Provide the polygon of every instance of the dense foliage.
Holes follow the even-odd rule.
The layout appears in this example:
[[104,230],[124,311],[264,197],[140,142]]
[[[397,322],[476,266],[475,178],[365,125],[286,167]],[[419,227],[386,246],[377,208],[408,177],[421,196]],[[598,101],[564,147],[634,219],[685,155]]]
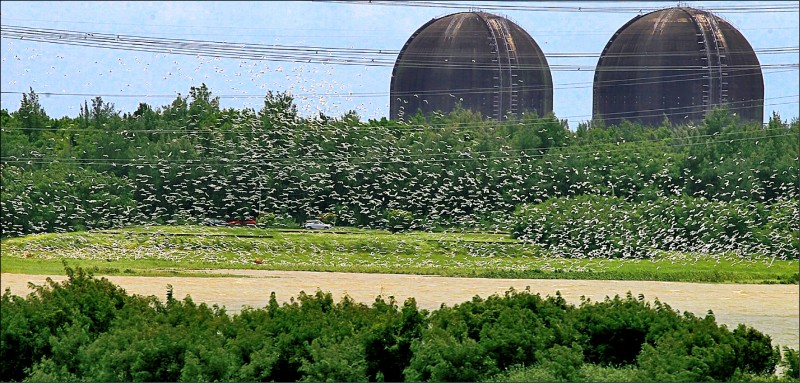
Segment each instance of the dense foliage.
[[[620,215],[653,214],[663,209],[677,212],[685,202],[702,211],[721,207],[731,214],[696,216],[692,224],[723,225],[703,232],[679,234],[674,241],[683,242],[709,236],[717,230],[742,231],[711,219],[733,219],[732,225],[757,224],[747,243],[764,244],[772,234],[767,210],[782,222],[796,214],[798,195],[798,142],[800,122],[785,123],[775,114],[768,125],[741,122],[723,110],[712,112],[701,125],[648,127],[626,122],[616,127],[580,126],[574,131],[556,117],[530,114],[503,122],[486,120],[468,110],[458,110],[446,115],[413,116],[406,121],[372,120],[363,123],[353,111],[340,117],[299,115],[290,94],[268,92],[261,109],[223,109],[205,85],[191,88],[187,97],[179,95],[171,104],[156,108],[143,103],[132,114],[121,114],[99,97],[82,106],[79,117],[48,118],[33,90],[24,96],[17,112],[2,111],[2,194],[2,236],[103,228],[132,224],[201,222],[206,217],[229,219],[271,214],[269,221],[290,225],[309,218],[334,217],[337,225],[431,229],[439,227],[483,227],[508,231],[514,210],[572,204],[590,195],[614,204],[600,209],[610,215],[596,218],[608,223]],[[666,233],[652,233],[654,247],[681,247],[664,244]],[[779,223],[773,242],[784,239],[785,224]],[[613,212],[613,205],[624,201],[631,208]],[[797,258],[796,240],[788,256]],[[652,229],[672,223],[653,221]]]
[[687,252],[718,253],[732,252],[738,255],[764,254],[781,259],[798,259],[800,255],[799,221],[790,212],[798,212],[798,200],[779,198],[770,204],[754,201],[739,200],[727,201],[684,196],[660,198],[652,201],[630,202],[618,197],[596,196],[589,195],[554,199],[538,204],[523,205],[517,213],[518,218],[512,232],[514,237],[544,245],[557,254],[569,257],[613,256],[618,257],[646,257],[654,250]]
[[[717,324],[712,313],[702,317],[679,312],[660,302],[649,303],[641,296],[613,297],[597,303],[586,300],[577,306],[568,304],[559,294],[543,298],[526,291],[511,291],[428,312],[418,308],[412,298],[399,306],[392,298],[378,297],[370,306],[345,298],[336,304],[330,294],[319,291],[312,295],[304,293],[281,305],[273,293],[266,308],[246,308],[238,315],[230,315],[222,308],[193,303],[190,297],[176,299],[168,287],[166,300],[129,294],[108,281],[67,266],[68,280],[36,287],[28,297],[12,296],[8,290],[2,297],[2,324],[0,328],[0,380],[65,381],[477,381],[509,378],[520,372],[559,381],[597,380],[626,381],[709,381],[744,380],[772,375],[781,358],[778,347],[771,345],[770,337],[743,325],[731,330]],[[796,350],[786,348],[788,379],[797,378]]]

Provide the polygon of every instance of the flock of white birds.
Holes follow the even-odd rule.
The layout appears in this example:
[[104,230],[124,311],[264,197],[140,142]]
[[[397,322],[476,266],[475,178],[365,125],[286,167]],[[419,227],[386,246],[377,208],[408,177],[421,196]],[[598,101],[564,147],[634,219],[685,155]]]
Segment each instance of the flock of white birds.
[[[547,148],[540,142],[532,147],[510,147],[509,129],[517,129],[516,137],[538,137],[550,129],[564,129],[562,121],[541,119],[521,126],[470,120],[462,124],[363,123],[354,114],[333,118],[302,119],[289,109],[229,110],[229,118],[203,123],[203,115],[189,116],[189,125],[170,128],[112,131],[104,144],[114,147],[134,146],[138,156],[118,159],[105,154],[95,158],[76,157],[57,159],[55,146],[16,163],[55,166],[59,163],[114,172],[124,168],[123,186],[144,197],[135,208],[114,206],[116,186],[78,178],[64,180],[70,188],[90,190],[89,208],[77,209],[77,196],[44,194],[33,182],[19,186],[28,189],[6,204],[18,213],[50,205],[55,222],[64,223],[91,216],[113,226],[156,223],[156,217],[171,225],[198,224],[205,218],[251,217],[266,211],[288,220],[288,213],[300,212],[310,219],[329,212],[336,214],[337,226],[385,227],[387,208],[414,211],[417,229],[509,231],[514,223],[513,211],[522,204],[578,195],[632,197],[636,190],[649,190],[656,198],[669,199],[689,210],[677,184],[701,182],[699,174],[674,174],[677,157],[693,153],[677,150],[687,146],[753,144],[789,138],[793,131],[780,127],[744,135],[733,133],[691,139],[656,139],[638,142]],[[497,256],[501,254],[553,257],[544,268],[571,268],[563,258],[621,258],[633,261],[664,254],[658,250],[676,251],[726,259],[739,255],[744,263],[756,260],[797,259],[798,250],[789,233],[781,232],[767,245],[729,236],[706,238],[700,243],[686,238],[701,237],[706,227],[688,235],[675,225],[676,217],[663,216],[657,232],[641,233],[649,227],[622,208],[623,198],[608,205],[550,205],[551,209],[564,209],[557,235],[549,234],[550,247],[531,234],[516,243],[490,244],[464,240],[443,240],[438,252],[457,264],[458,254],[471,256],[472,264],[506,269],[525,268],[524,264]],[[155,258],[177,262],[192,260],[225,263],[252,263],[254,254],[289,264],[295,261],[280,258],[290,253],[303,254],[309,266],[348,266],[341,262],[357,262],[359,267],[387,265],[387,257],[406,260],[409,265],[431,265],[430,255],[416,244],[353,246],[332,236],[327,246],[302,241],[262,240],[245,237],[212,241],[162,233],[139,239],[133,248],[130,240],[116,242],[111,238],[92,252],[77,235],[56,246],[31,244],[19,254],[35,253],[49,257],[119,259]],[[713,196],[700,186],[694,198],[732,200],[745,194],[751,200],[696,208],[697,222],[705,222],[704,211],[721,206],[738,211],[748,225],[756,225],[758,204],[765,202],[786,214],[774,214],[767,218],[782,220],[781,227],[797,227],[798,192],[794,184],[772,183],[771,167],[750,167],[752,160],[740,150],[736,155],[714,159],[707,165],[730,170],[716,176]],[[714,225],[732,225],[728,211],[715,217]],[[361,254],[369,257],[345,261],[336,254]],[[671,254],[679,262],[692,262],[691,256]],[[767,192],[782,196],[776,201],[764,201]],[[797,181],[797,167],[786,170]],[[498,246],[514,246],[513,251],[499,251]],[[600,214],[616,217],[616,221],[600,218]],[[545,221],[528,223],[545,227]],[[491,139],[506,143],[492,146]],[[97,147],[99,153],[107,153],[105,147]]]
[[[253,216],[266,211],[285,218],[287,212],[299,212],[311,219],[329,211],[336,214],[338,227],[364,223],[381,228],[387,208],[414,211],[419,230],[476,228],[496,232],[508,232],[515,221],[512,213],[519,205],[574,195],[630,196],[637,190],[647,190],[660,199],[680,195],[685,185],[697,184],[693,197],[726,200],[748,196],[751,202],[729,205],[749,218],[758,203],[783,204],[783,221],[797,218],[798,166],[775,171],[769,163],[753,165],[747,152],[708,160],[707,166],[726,170],[716,174],[714,192],[705,192],[706,177],[676,168],[678,147],[766,143],[774,139],[791,139],[794,130],[765,128],[756,135],[725,135],[679,140],[660,139],[628,145],[572,146],[569,150],[547,151],[545,141],[523,144],[507,142],[509,129],[495,123],[425,124],[375,124],[359,121],[357,115],[322,116],[354,98],[384,102],[389,92],[355,93],[361,80],[387,69],[240,58],[236,69],[222,63],[235,57],[192,56],[150,51],[117,57],[109,62],[89,60],[80,64],[73,48],[59,46],[52,50],[28,41],[6,39],[12,31],[5,28],[3,43],[12,54],[1,59],[50,62],[50,70],[2,80],[4,87],[30,87],[45,97],[73,97],[76,110],[110,83],[118,87],[99,96],[154,105],[171,102],[176,96],[145,92],[159,82],[224,89],[218,96],[223,104],[244,105],[218,126],[201,124],[197,115],[189,125],[106,132],[112,138],[97,146],[97,156],[58,157],[56,144],[18,159],[3,156],[3,166],[70,166],[125,174],[120,184],[92,183],[78,177],[62,181],[69,188],[89,188],[90,200],[77,201],[75,196],[49,194],[33,182],[13,186],[24,191],[2,203],[19,213],[49,206],[52,221],[61,224],[96,216],[113,226],[154,223],[160,217],[167,224],[199,223],[206,217]],[[615,224],[589,218],[561,231],[564,238],[547,255],[602,258],[613,255],[634,260],[642,258],[640,248],[650,246],[635,229],[638,223],[623,214]],[[156,234],[136,248],[117,248],[120,257],[156,257],[180,262],[186,255],[212,261],[250,263],[254,251],[265,256],[295,251],[282,242],[260,242],[242,238],[238,244],[220,240],[219,246]],[[746,262],[756,257],[797,259],[798,248],[781,232],[766,249],[740,238],[709,238],[703,243],[692,243],[669,224],[670,217],[664,217],[666,230],[648,234],[676,250],[720,257],[739,255]],[[332,237],[330,247],[318,248],[312,242],[296,252],[311,254],[323,265],[338,251],[372,255],[365,265],[399,254],[415,264],[424,264],[426,255],[414,246],[394,248],[390,254],[381,246],[349,248]],[[261,110],[265,92],[288,90],[299,106],[297,114]],[[497,258],[497,246],[458,240],[459,250],[496,267],[514,267]],[[128,242],[109,242],[102,251],[86,251],[82,242],[51,249],[54,257],[107,257],[108,250]],[[613,231],[623,250],[595,248],[583,242],[586,236],[600,236]],[[766,77],[798,71],[795,59],[763,68]],[[143,197],[135,208],[115,205],[123,188]],[[96,78],[74,89],[62,89],[62,80],[77,77],[82,70]],[[532,138],[547,135],[539,130],[563,126],[558,120],[544,125],[521,126]],[[590,93],[592,80],[557,84],[557,90],[574,89]],[[539,255],[540,244],[530,241],[514,243],[520,254]],[[797,94],[768,97],[765,106],[797,103]],[[114,150],[101,146],[124,147],[133,144],[138,156],[114,157]],[[792,184],[775,183],[779,171],[791,173]],[[778,47],[774,54],[796,54],[798,47]],[[21,234],[20,227],[3,225],[4,235]],[[47,230],[44,222],[30,222],[34,232]],[[375,109],[363,104],[354,111],[365,115]],[[769,194],[782,196],[776,201],[764,201]],[[573,241],[575,230],[587,235]],[[121,49],[133,50],[133,43],[124,43]],[[583,120],[590,116],[559,116]],[[271,129],[264,129],[264,118],[270,121]],[[224,49],[247,49],[229,44]],[[634,228],[625,233],[615,226]],[[95,134],[73,129],[76,134]]]

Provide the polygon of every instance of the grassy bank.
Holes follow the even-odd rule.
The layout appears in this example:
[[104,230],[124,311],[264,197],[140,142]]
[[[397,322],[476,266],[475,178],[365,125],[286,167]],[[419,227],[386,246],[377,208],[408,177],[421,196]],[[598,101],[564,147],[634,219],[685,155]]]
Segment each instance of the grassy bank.
[[62,260],[102,275],[188,275],[203,269],[254,269],[425,274],[459,277],[636,280],[735,283],[798,283],[798,261],[775,260],[762,256],[744,258],[725,254],[705,255],[658,253],[647,259],[612,259],[556,258],[536,246],[515,241],[506,234],[474,233],[437,233],[415,232],[393,234],[385,231],[342,228],[329,231],[281,230],[243,227],[158,226],[109,231],[34,235],[3,240],[0,267],[3,273],[59,274],[63,272]]

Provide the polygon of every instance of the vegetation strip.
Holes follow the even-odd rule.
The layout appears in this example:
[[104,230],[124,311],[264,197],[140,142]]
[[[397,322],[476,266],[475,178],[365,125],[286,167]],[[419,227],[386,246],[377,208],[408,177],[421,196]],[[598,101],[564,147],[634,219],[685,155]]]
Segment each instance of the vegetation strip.
[[426,239],[426,241],[442,243],[450,243],[448,242],[457,243],[475,243],[490,244],[511,245],[520,244],[520,241],[496,241],[474,240],[463,240],[459,239],[455,240],[431,239]]
[[[117,234],[89,232],[35,235],[1,240],[3,251],[0,264],[2,272],[34,274],[60,273],[62,258],[85,268],[110,274],[137,275],[154,275],[167,268],[187,271],[215,268],[392,273],[493,278],[641,280],[721,283],[798,283],[798,261],[763,257],[743,257],[733,254],[713,254],[666,252],[654,252],[647,259],[605,258],[566,258],[553,256],[536,245],[511,241],[506,235],[480,234],[409,232],[394,234],[379,230],[356,230],[359,234],[334,234],[328,231],[284,232],[272,229],[189,226],[152,226],[123,229]],[[198,236],[172,236],[171,233],[198,234]],[[127,233],[149,233],[153,235],[127,235]],[[227,234],[223,237],[204,234]]]
[[[175,236],[196,237],[231,237],[254,238],[273,238],[272,235],[238,234],[216,233],[171,233],[163,235]],[[141,235],[150,236],[155,234],[149,233],[133,233],[118,231],[106,230],[98,231],[98,233],[103,234],[126,234]]]
[[0,326],[0,381],[489,381],[797,381],[800,377],[800,356],[795,348],[773,346],[769,336],[743,324],[731,329],[718,325],[712,312],[703,317],[672,309],[667,302],[648,302],[644,296],[617,296],[599,301],[583,300],[578,306],[567,303],[561,295],[543,297],[525,290],[515,290],[429,311],[419,308],[412,297],[402,303],[379,296],[369,306],[346,297],[337,303],[329,292],[302,293],[287,303],[279,304],[273,292],[265,308],[245,308],[240,314],[230,315],[222,308],[195,303],[190,296],[178,301],[168,285],[165,302],[154,296],[130,295],[106,279],[99,279],[79,268],[66,267],[67,280],[60,283],[50,281],[24,298],[4,293],[0,305],[4,316]]

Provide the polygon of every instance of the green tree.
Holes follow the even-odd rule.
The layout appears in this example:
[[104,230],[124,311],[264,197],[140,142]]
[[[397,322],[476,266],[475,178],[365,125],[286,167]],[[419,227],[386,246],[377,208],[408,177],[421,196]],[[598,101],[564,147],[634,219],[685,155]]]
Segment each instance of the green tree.
[[23,93],[19,109],[11,115],[19,122],[24,132],[30,137],[30,141],[36,143],[41,135],[42,130],[48,126],[50,120],[40,103],[38,96],[31,87],[28,93]]

